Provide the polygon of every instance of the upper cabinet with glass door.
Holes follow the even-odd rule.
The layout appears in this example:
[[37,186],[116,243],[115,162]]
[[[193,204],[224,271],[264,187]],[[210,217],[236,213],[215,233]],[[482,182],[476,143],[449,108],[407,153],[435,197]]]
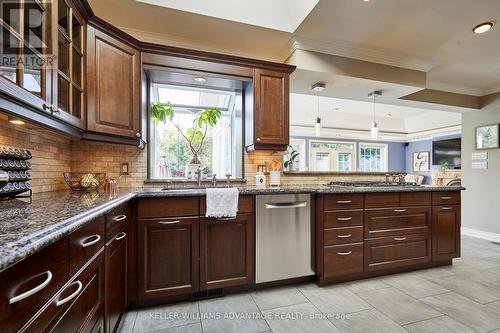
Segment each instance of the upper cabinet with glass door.
[[52,80],[51,75],[54,63],[53,50],[50,28],[50,23],[54,15],[53,2],[37,0],[11,1],[0,1],[0,27],[1,31],[0,38],[1,45],[0,56],[0,92],[3,96],[20,100],[24,103],[39,110],[50,111],[52,102]]
[[73,9],[69,0],[57,0],[57,51],[58,67],[54,79],[57,85],[57,89],[55,94],[57,102],[57,115],[67,122],[75,126],[82,128],[84,127],[84,67],[84,37],[86,28],[83,19],[78,12]]
[[45,112],[69,124],[84,129],[84,58],[85,22],[82,17],[75,9],[74,3],[70,0],[1,0],[0,5],[1,53],[0,72],[0,93],[26,105],[32,109]]

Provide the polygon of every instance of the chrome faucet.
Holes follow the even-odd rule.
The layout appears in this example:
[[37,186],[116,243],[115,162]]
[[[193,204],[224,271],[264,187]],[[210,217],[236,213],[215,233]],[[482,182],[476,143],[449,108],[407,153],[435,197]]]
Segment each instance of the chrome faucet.
[[216,181],[217,183],[216,174],[213,174],[211,184],[213,187],[216,187]]
[[226,186],[229,187],[230,187],[230,179],[232,175],[233,174],[227,173],[226,175],[227,181]]
[[205,168],[201,168],[201,166],[199,166],[197,170],[197,186],[200,187],[201,187],[202,181],[202,175],[201,177],[202,171]]

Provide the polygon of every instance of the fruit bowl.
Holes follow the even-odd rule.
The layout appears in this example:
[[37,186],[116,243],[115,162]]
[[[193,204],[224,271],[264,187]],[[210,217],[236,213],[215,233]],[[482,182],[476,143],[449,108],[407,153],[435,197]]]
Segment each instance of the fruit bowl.
[[66,182],[71,189],[75,191],[92,191],[96,190],[101,186],[104,181],[106,177],[106,173],[83,173],[67,172],[63,174]]

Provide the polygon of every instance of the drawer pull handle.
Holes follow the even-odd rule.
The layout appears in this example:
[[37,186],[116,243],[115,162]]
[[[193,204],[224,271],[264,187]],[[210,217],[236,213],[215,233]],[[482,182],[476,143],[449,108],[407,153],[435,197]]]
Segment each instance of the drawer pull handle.
[[234,217],[230,217],[218,218],[219,221],[232,221],[237,219],[237,218],[235,215]]
[[41,274],[47,274],[47,278],[41,284],[36,287],[17,296],[13,297],[9,299],[9,304],[13,304],[17,302],[27,298],[35,294],[45,288],[51,281],[53,276],[52,275],[51,271],[47,271]]
[[443,207],[440,209],[445,210],[451,210],[454,208],[452,207]]
[[87,238],[95,237],[95,239],[91,241],[87,242],[82,242],[81,246],[84,248],[91,246],[99,242],[101,238],[101,236],[97,234],[92,236],[91,236]]
[[352,217],[340,217],[336,219],[339,221],[348,221],[352,220]]
[[125,232],[121,232],[120,234],[116,236],[115,240],[120,240],[126,237],[126,233]]
[[406,209],[395,209],[394,212],[403,213],[401,212],[405,212],[408,210]]
[[122,214],[122,215],[115,216],[113,219],[113,221],[118,222],[125,220],[127,217],[127,216]]
[[450,200],[453,198],[449,196],[444,196],[440,198],[443,200]]
[[397,241],[403,241],[407,239],[407,237],[394,237],[394,240]]
[[160,221],[157,223],[164,225],[166,225],[177,224],[181,222],[180,220],[177,220],[173,221]]
[[72,294],[65,298],[56,302],[56,306],[58,307],[64,304],[73,299],[79,295],[81,291],[83,286],[81,282],[79,281],[77,281],[73,283],[69,286],[76,284],[78,286],[76,290]]
[[337,255],[343,256],[347,256],[353,253],[351,252],[353,251],[350,251],[346,252],[338,252]]
[[340,204],[348,204],[352,203],[352,200],[338,200],[337,203]]
[[337,238],[348,238],[352,237],[352,234],[348,234],[344,235],[338,235]]

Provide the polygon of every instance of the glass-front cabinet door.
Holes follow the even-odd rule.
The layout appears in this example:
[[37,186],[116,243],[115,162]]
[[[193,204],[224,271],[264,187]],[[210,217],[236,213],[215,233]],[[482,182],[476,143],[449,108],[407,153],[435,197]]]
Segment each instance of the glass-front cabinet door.
[[80,128],[84,128],[84,60],[84,42],[86,30],[85,21],[74,8],[73,0],[0,0],[0,57],[0,92],[39,111],[45,112],[67,123]]
[[51,1],[33,0],[16,1],[10,0],[1,0],[0,5],[0,43],[1,47],[0,54],[0,91],[13,98],[20,99],[25,103],[39,110],[49,110],[52,102],[52,80],[51,76],[54,64],[52,55],[53,51],[50,28],[50,24],[53,14]]
[[83,74],[84,58],[84,42],[85,26],[83,18],[71,7],[71,2],[66,0],[57,0],[57,52],[58,66],[54,78],[57,88],[54,95],[56,95],[58,116],[62,118],[67,122],[78,127],[84,128],[84,78]]

